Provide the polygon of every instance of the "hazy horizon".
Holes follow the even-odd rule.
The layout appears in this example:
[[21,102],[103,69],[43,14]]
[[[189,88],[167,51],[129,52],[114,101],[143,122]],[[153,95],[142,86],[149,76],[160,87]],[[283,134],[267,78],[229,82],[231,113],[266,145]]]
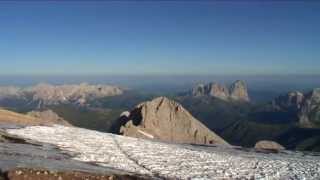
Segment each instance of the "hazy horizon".
[[42,83],[47,83],[56,85],[67,84],[77,84],[81,83],[98,84],[105,84],[114,85],[135,90],[152,93],[174,93],[187,91],[195,85],[199,83],[204,83],[215,82],[228,85],[237,80],[244,80],[248,85],[249,91],[263,93],[273,93],[276,95],[290,91],[308,91],[312,89],[320,87],[320,75],[272,75],[266,76],[258,75],[260,76],[236,75],[238,76],[230,75],[197,75],[199,76],[191,75],[170,75],[144,76],[138,75],[134,76],[116,75],[111,76],[104,75],[96,76],[92,75],[90,76],[72,75],[66,76],[62,75],[56,76],[17,76],[0,76],[0,86],[30,86]]

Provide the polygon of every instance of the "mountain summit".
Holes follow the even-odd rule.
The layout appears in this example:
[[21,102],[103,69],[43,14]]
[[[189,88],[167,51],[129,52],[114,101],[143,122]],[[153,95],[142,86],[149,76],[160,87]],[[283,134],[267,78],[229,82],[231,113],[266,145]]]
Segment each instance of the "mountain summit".
[[120,128],[120,133],[127,136],[138,137],[153,139],[159,139],[165,141],[181,143],[209,144],[221,144],[228,145],[228,143],[221,138],[196,119],[185,109],[178,103],[165,97],[159,97],[150,101],[142,103],[138,105],[129,113],[123,113],[122,119],[123,117],[126,121],[125,125]]
[[228,88],[227,86],[216,83],[203,84],[199,84],[195,86],[192,90],[192,95],[195,96],[210,96],[218,98],[224,100],[232,100],[249,102],[250,100],[249,96],[247,90],[248,92],[247,86],[245,82],[240,80],[238,80],[231,84],[232,85]]

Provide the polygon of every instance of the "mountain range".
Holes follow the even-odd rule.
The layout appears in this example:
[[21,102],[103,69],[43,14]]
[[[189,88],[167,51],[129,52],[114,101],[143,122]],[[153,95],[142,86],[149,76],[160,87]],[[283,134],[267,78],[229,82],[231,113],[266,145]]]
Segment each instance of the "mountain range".
[[21,88],[22,87],[0,87],[0,101],[4,104],[9,101],[16,100],[17,102],[24,103],[39,109],[48,105],[66,104],[70,103],[80,105],[86,105],[87,101],[92,99],[101,98],[109,96],[119,95],[123,93],[123,90],[119,87],[107,85],[91,85],[84,83],[77,85],[59,85],[43,84],[39,84],[34,86]]
[[27,88],[10,87],[0,88],[0,104],[4,109],[0,109],[0,179],[57,179],[124,179],[216,179],[264,179],[268,178],[279,179],[319,179],[319,154],[315,151],[320,151],[320,133],[319,122],[320,92],[317,88],[307,92],[293,91],[279,96],[269,102],[257,103],[250,98],[249,89],[244,81],[235,81],[229,87],[212,82],[205,85],[198,85],[182,93],[160,96],[156,94],[148,94],[106,85],[39,85]]
[[[229,144],[247,147],[254,147],[257,142],[263,140],[276,141],[288,149],[301,150],[320,151],[319,104],[319,89],[315,89],[308,92],[293,91],[279,96],[271,101],[263,103],[256,103],[250,98],[249,89],[244,81],[238,80],[228,86],[213,82],[201,85],[196,85],[185,93],[173,94],[162,94],[169,98],[158,98],[159,94],[149,94],[107,85],[90,85],[86,84],[74,85],[52,85],[44,84],[26,88],[12,87],[0,87],[0,106],[17,112],[26,113],[34,110],[39,111],[50,110],[66,121],[75,126],[136,137],[153,137],[160,140],[180,142],[181,138],[187,138],[182,142],[193,143],[209,143],[212,136],[212,142],[223,140]],[[206,135],[207,140],[203,141]]]

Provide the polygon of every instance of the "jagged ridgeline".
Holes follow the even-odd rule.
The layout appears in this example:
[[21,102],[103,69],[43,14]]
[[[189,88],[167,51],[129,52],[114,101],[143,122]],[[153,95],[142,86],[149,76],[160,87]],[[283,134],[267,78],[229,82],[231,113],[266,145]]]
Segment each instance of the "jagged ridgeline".
[[233,83],[232,83],[230,87],[216,83],[213,82],[208,84],[199,84],[192,89],[191,94],[194,96],[210,96],[218,98],[224,100],[234,100],[245,101],[249,102],[250,100],[247,90],[247,86],[245,82],[240,80],[238,80]]
[[111,96],[119,95],[123,93],[123,89],[116,86],[104,85],[91,85],[84,83],[77,85],[62,85],[40,84],[29,87],[16,87],[12,86],[8,87],[0,87],[0,102],[2,106],[21,106],[21,108],[36,108],[40,109],[49,105],[66,104],[86,105],[89,100]]
[[[320,151],[319,109],[319,88],[306,93],[295,91],[282,95],[269,102],[261,103],[257,103],[248,101],[249,98],[248,89],[243,81],[237,81],[228,88],[224,85],[220,85],[217,83],[211,83],[204,85],[198,85],[194,87],[189,95],[176,96],[176,100],[182,104],[187,110],[210,129],[216,132],[223,138],[231,144],[249,147],[253,147],[257,141],[264,140],[272,140],[278,142],[287,148],[292,149]],[[239,97],[235,98],[231,96],[230,89],[242,89],[236,91],[241,92]]]
[[[187,93],[171,95],[169,102],[173,101],[180,105],[167,105],[166,111],[155,108],[153,116],[140,110],[150,106],[141,104],[149,104],[157,95],[138,92],[108,85],[91,85],[87,84],[73,85],[54,85],[42,84],[26,88],[12,87],[0,87],[0,105],[16,112],[27,113],[34,110],[39,112],[50,110],[69,123],[75,126],[107,132],[119,133],[121,125],[125,130],[129,125],[132,129],[136,129],[135,136],[161,138],[169,141],[172,133],[181,133],[180,141],[195,143],[210,143],[209,137],[200,132],[209,132],[205,128],[197,129],[192,126],[189,119],[195,119],[212,132],[214,132],[230,144],[248,147],[254,147],[257,142],[263,140],[269,140],[277,142],[289,149],[320,151],[320,143],[319,114],[320,110],[319,99],[319,88],[306,93],[295,91],[282,95],[269,102],[257,104],[248,92],[248,88],[245,81],[237,80],[229,86],[213,83],[198,85],[190,89]],[[122,112],[130,110],[129,118],[133,122],[126,124],[129,119],[118,118]],[[168,126],[163,126],[164,130],[155,131],[162,124],[156,122],[167,122]],[[190,116],[175,110],[176,106],[184,109]],[[180,120],[171,122],[169,114],[173,115]],[[56,117],[48,111],[45,116]],[[145,122],[149,125],[146,129],[142,130]],[[33,113],[41,118],[41,114]],[[162,131],[167,133],[158,135]],[[184,122],[181,117],[188,120]],[[142,107],[137,108],[138,104]],[[128,129],[127,133],[132,131]],[[183,131],[180,129],[188,129]]]
[[48,116],[49,119],[55,116],[49,112],[53,112],[60,116],[71,124],[77,126],[102,131],[109,131],[112,125],[112,121],[117,119],[123,110],[106,108],[96,105],[95,103],[104,98],[120,95],[124,93],[124,89],[117,86],[107,85],[92,85],[83,83],[81,84],[51,85],[52,84],[40,84],[33,86],[26,87],[4,86],[0,87],[0,107],[25,114],[31,111],[44,111],[45,113],[37,114],[39,113],[31,113],[37,116]]

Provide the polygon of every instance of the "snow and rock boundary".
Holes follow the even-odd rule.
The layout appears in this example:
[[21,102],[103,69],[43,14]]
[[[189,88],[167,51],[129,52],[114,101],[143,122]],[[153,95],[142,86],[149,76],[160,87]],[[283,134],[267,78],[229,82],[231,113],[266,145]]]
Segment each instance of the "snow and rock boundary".
[[53,144],[63,151],[72,154],[72,159],[80,162],[93,163],[103,168],[109,168],[123,170],[123,171],[152,177],[186,179],[268,179],[320,179],[320,156],[314,156],[296,152],[290,152],[274,154],[272,153],[266,153],[248,152],[232,148],[220,147],[213,147],[173,144],[142,139],[127,137],[78,128],[56,125],[51,127],[43,126],[33,126],[17,129],[6,129],[7,133],[13,135],[43,143]]

